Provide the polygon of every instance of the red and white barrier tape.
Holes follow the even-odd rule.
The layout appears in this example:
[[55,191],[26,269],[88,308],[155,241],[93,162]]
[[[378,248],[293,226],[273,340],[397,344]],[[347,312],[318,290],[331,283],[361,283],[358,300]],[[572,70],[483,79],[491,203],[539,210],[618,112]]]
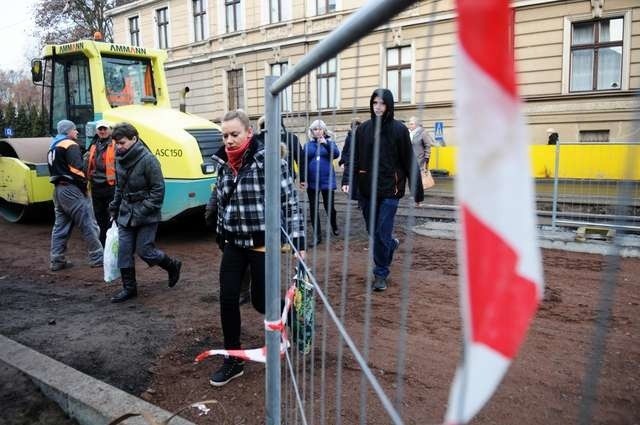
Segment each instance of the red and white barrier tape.
[[[266,363],[266,345],[260,348],[250,349],[240,349],[230,350],[220,349],[208,350],[201,353],[195,358],[195,362],[197,363],[209,357],[218,355],[223,356],[230,356],[261,363]],[[295,292],[295,284],[288,288],[285,298],[285,304],[280,320],[270,322],[265,320],[264,325],[266,330],[280,332],[281,334],[280,354],[282,357],[289,346],[290,346],[286,329],[287,320],[294,296]]]

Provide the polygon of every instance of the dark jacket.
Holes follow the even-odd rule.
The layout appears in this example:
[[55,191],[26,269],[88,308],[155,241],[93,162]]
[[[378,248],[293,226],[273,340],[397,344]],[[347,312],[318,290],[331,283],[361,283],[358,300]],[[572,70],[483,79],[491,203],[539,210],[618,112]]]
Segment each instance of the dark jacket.
[[67,135],[59,135],[53,138],[48,153],[47,159],[51,183],[55,184],[66,183],[70,183],[76,185],[83,193],[87,193],[87,181],[83,170],[84,166],[81,151],[79,145],[73,140],[69,139]]
[[349,161],[350,153],[352,138],[352,130],[349,130],[347,133],[338,165],[342,166],[343,165],[347,162]]
[[[241,166],[236,176],[227,163],[227,155],[223,146],[211,157],[218,165],[218,179],[206,209],[207,222],[215,216],[218,243],[222,247],[226,241],[242,248],[256,248],[265,246],[265,169],[265,153],[264,148],[258,137],[254,136],[247,150],[244,154]],[[289,174],[287,161],[281,160],[281,216],[284,227],[292,238],[295,246],[299,249],[304,249],[305,223],[298,202],[297,193],[293,185],[293,180]]]
[[306,182],[308,189],[319,190],[336,190],[336,176],[332,161],[340,155],[339,149],[334,141],[326,138],[326,143],[322,144],[315,139],[311,139],[305,145],[303,149],[304,163],[306,164],[304,167],[305,173],[301,174],[301,181]]
[[[298,136],[288,131],[283,122],[281,125],[281,141],[286,147],[287,151],[286,155],[287,167],[289,174],[295,179],[297,176],[294,168],[294,164],[298,166],[298,173],[302,173],[304,165],[302,159],[304,158],[301,145],[300,144]],[[266,133],[264,127],[261,127],[258,134],[255,136],[260,143],[264,146]]]
[[423,202],[424,196],[418,165],[412,147],[408,129],[401,122],[394,119],[394,102],[392,93],[386,89],[376,89],[370,99],[370,107],[371,119],[364,122],[358,128],[351,146],[354,150],[354,157],[353,164],[345,163],[345,170],[342,180],[342,185],[348,185],[350,173],[354,173],[354,183],[360,196],[366,198],[370,198],[374,192],[372,188],[375,152],[374,148],[377,116],[373,112],[373,99],[378,96],[382,98],[387,107],[385,114],[381,117],[380,128],[380,139],[378,155],[377,189],[375,193],[377,198],[402,198],[405,194],[405,188],[412,173],[414,185],[411,192],[416,202]]
[[164,200],[165,184],[159,161],[148,149],[141,140],[132,145],[125,154],[116,156],[116,182],[115,196],[109,207],[110,213],[117,216],[117,223],[122,226],[132,227],[159,222],[161,218],[161,208]]
[[298,167],[298,173],[302,174],[304,171],[303,151],[298,138],[295,134],[288,131],[282,123],[281,143],[284,143],[287,149],[287,161],[289,173],[295,180],[296,176],[294,168],[294,162]]

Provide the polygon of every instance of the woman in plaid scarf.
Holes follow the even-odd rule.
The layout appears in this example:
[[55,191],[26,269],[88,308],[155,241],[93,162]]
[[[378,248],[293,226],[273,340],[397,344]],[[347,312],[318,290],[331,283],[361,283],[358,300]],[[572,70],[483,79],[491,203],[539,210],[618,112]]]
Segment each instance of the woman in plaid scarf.
[[[204,216],[208,222],[215,222],[218,243],[223,252],[220,268],[220,292],[221,318],[225,349],[241,349],[240,337],[241,321],[239,301],[241,281],[248,266],[251,274],[251,300],[255,310],[265,314],[265,171],[264,167],[265,155],[264,147],[253,133],[248,116],[242,109],[226,113],[222,120],[222,132],[224,144],[212,157],[219,165],[217,183]],[[281,163],[281,215],[285,229],[299,252],[304,256],[305,237],[304,218],[299,207],[297,194],[285,159]],[[240,358],[227,357],[220,368],[211,376],[210,383],[214,386],[221,386],[242,375],[244,363]]]

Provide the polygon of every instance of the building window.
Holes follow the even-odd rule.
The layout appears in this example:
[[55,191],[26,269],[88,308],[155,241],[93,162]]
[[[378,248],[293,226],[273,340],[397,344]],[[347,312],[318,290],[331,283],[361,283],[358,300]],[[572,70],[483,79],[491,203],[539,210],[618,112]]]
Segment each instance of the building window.
[[317,89],[318,109],[336,108],[337,74],[337,62],[336,58],[333,58],[321,65],[317,70]]
[[606,143],[610,141],[610,130],[579,130],[579,141],[583,143]]
[[316,0],[316,10],[318,15],[334,12],[336,11],[336,0]]
[[194,31],[194,41],[196,42],[201,41],[205,39],[205,20],[206,10],[204,0],[192,0],[193,19]]
[[156,11],[156,19],[158,42],[158,48],[165,49],[169,47],[168,42],[168,27],[169,23],[168,18],[168,9],[167,7],[158,9]]
[[410,103],[412,91],[411,86],[412,75],[411,66],[412,56],[411,47],[407,46],[387,49],[386,65],[387,65],[386,75],[387,79],[387,88],[392,91],[396,100],[400,103]]
[[228,110],[244,109],[244,92],[243,69],[238,69],[234,70],[227,71],[227,79],[228,101]]
[[621,89],[622,69],[623,37],[624,18],[620,17],[593,21],[573,23],[571,28],[570,79],[570,92],[601,90],[617,90]]
[[281,21],[282,19],[282,7],[281,0],[269,0],[269,23],[276,23]]
[[[289,85],[285,90],[280,93],[280,104],[282,112],[288,112],[292,111],[292,89]],[[284,62],[282,63],[276,63],[270,65],[270,75],[275,76],[281,76],[285,74],[288,69],[288,63]]]
[[225,0],[226,31],[228,33],[238,31],[239,27],[240,11],[240,0]]
[[136,15],[136,17],[133,17],[129,18],[130,45],[134,46],[140,46],[140,40],[139,19]]

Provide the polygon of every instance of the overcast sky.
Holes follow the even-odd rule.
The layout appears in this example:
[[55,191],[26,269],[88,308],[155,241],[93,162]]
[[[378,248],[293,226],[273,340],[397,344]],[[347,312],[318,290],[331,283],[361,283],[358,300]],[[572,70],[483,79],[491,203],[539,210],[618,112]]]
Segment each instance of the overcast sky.
[[30,59],[38,57],[40,53],[36,50],[35,43],[31,35],[33,32],[33,18],[31,9],[36,0],[0,0],[0,16],[2,19],[2,25],[0,25],[0,69],[6,71],[11,70],[29,72]]

